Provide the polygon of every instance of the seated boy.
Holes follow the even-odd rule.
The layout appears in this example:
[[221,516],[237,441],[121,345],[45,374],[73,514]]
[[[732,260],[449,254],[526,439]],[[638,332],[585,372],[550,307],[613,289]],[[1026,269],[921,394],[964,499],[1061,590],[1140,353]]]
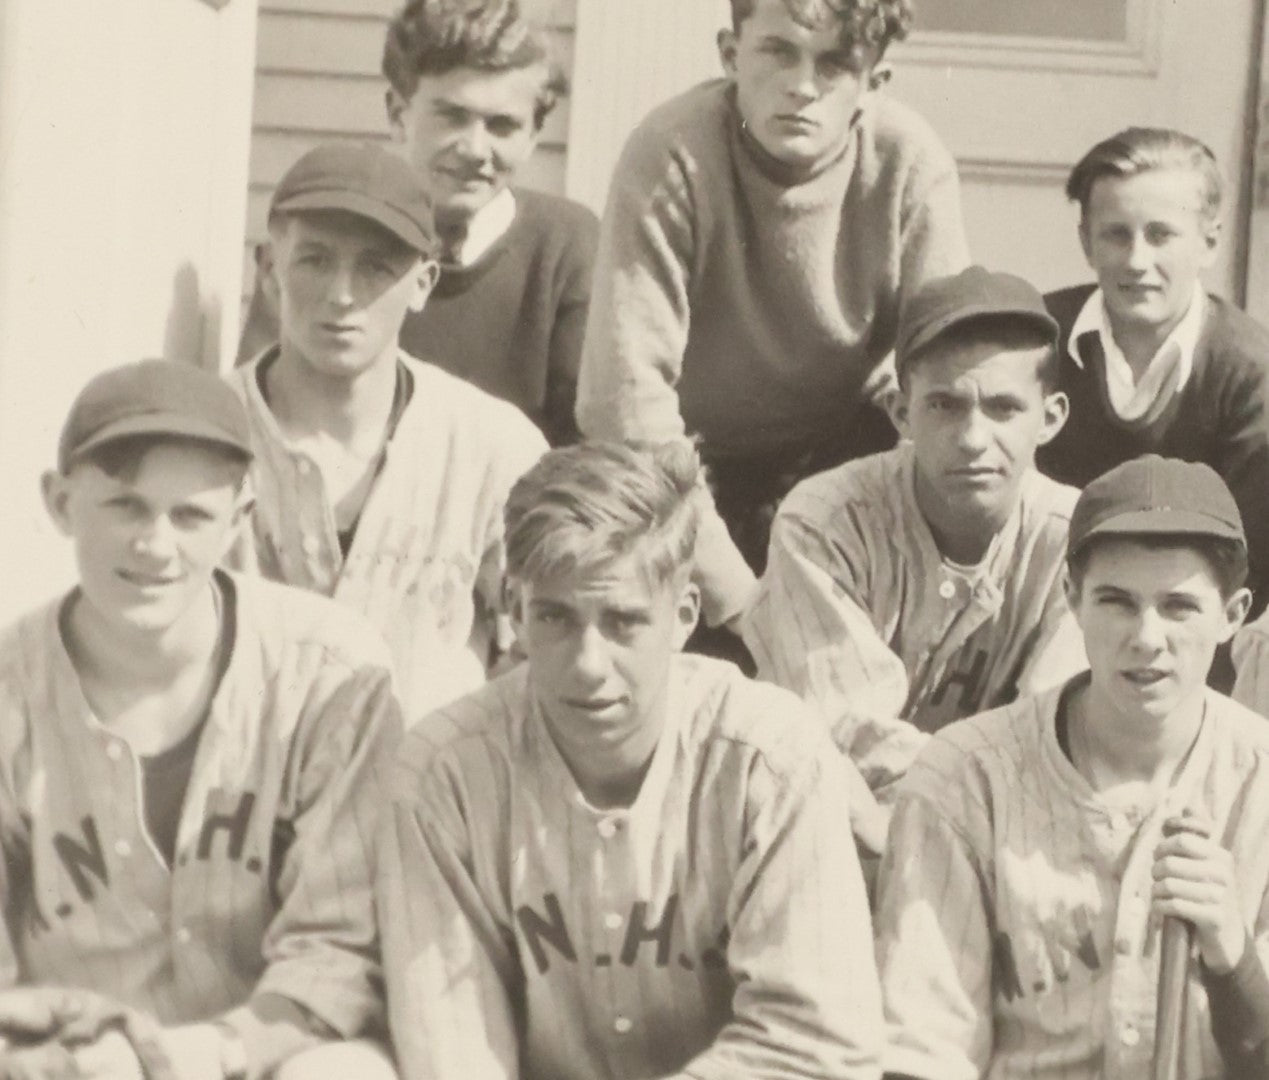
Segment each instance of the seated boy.
[[1185,1020],[1180,1031],[1179,1080],[1269,1076],[1269,845],[1269,730],[1262,719],[1204,685],[1216,648],[1236,630],[1248,608],[1245,543],[1237,506],[1224,483],[1208,466],[1150,455],[1120,465],[1085,488],[1072,517],[1068,552],[1071,606],[1084,637],[1091,670],[1042,695],[952,725],[932,738],[902,785],[881,870],[878,943],[888,1027],[887,1076],[938,1080],[985,1077],[1084,1080],[1152,1075],[1162,919],[1180,919],[1191,926],[1197,953],[1185,969]]
[[681,443],[654,454],[611,443],[589,443],[550,453],[516,485],[507,507],[509,587],[525,664],[418,725],[408,736],[381,835],[377,884],[393,1033],[404,1077],[482,1080],[685,1077],[879,1077],[880,1024],[869,916],[849,827],[840,755],[797,699],[783,690],[747,680],[729,663],[678,653],[697,619],[698,596],[689,576],[700,496],[695,456]]
[[385,650],[367,625],[325,599],[215,569],[247,509],[248,423],[238,399],[222,379],[189,365],[152,361],[110,370],[90,382],[73,405],[61,436],[57,469],[43,476],[44,497],[55,524],[74,544],[80,579],[72,591],[18,621],[0,636],[0,883],[5,903],[0,945],[0,1024],[4,1076],[201,1077],[392,1077],[387,1057],[368,1043],[337,1044],[384,1028],[367,837],[374,831],[377,785],[402,727]]
[[263,281],[280,308],[280,342],[234,373],[234,384],[247,404],[256,456],[251,475],[257,498],[251,520],[255,549],[245,554],[266,576],[332,596],[368,617],[388,642],[407,722],[481,683],[500,646],[509,642],[509,627],[498,637],[502,568],[502,506],[513,482],[547,448],[540,434],[518,409],[398,349],[397,336],[404,315],[424,304],[437,275],[429,197],[413,169],[387,150],[339,144],[317,148],[302,157],[282,179],[272,199]]
[[1248,535],[1251,586],[1258,611],[1269,597],[1269,418],[1266,414],[1269,332],[1228,302],[1204,292],[1199,273],[1212,264],[1219,239],[1222,204],[1222,176],[1211,151],[1197,139],[1172,130],[1130,128],[1094,146],[1071,171],[1066,194],[1080,205],[1079,238],[1098,283],[1058,291],[1045,298],[1060,327],[1061,389],[1069,396],[1071,416],[1065,428],[1038,456],[1040,469],[1058,480],[1081,487],[1109,467],[1146,452],[1204,462],[1220,473],[1238,501]]
[[894,345],[899,308],[926,280],[958,271],[967,264],[955,163],[926,123],[901,105],[873,92],[889,74],[881,61],[889,43],[905,36],[913,17],[908,0],[731,0],[732,26],[718,35],[725,79],[704,83],[654,110],[630,137],[615,173],[603,223],[578,393],[578,424],[588,437],[660,441],[696,435],[711,476],[717,510],[704,517],[697,570],[707,625],[735,629],[766,557],[768,531],[776,503],[800,478],[894,444],[894,429],[876,404],[887,384],[882,363]]
[[893,421],[907,440],[896,449],[839,466],[800,484],[782,504],[772,529],[769,563],[743,630],[761,676],[793,690],[808,700],[884,803],[930,733],[955,720],[1067,678],[1085,663],[1061,585],[1068,519],[1078,493],[1041,475],[1032,467],[1036,448],[1051,439],[1066,418],[1066,400],[1055,388],[1054,326],[1037,291],[1020,278],[973,268],[929,284],[908,301],[895,357],[900,389],[893,403]]
[[[566,83],[537,34],[520,17],[516,0],[457,3],[410,0],[390,23],[383,56],[388,116],[394,135],[432,195],[443,245],[440,277],[425,307],[406,315],[399,341],[405,352],[429,361],[520,407],[555,446],[575,440],[574,399],[598,228],[594,214],[576,202],[514,186],[517,172],[531,156]],[[277,316],[258,287],[239,348],[242,361],[277,340]]]

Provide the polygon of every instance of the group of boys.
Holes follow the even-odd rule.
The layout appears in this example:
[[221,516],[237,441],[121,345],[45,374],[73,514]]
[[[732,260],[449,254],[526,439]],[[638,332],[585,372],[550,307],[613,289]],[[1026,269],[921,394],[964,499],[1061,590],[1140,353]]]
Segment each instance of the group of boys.
[[[1096,285],[1042,297],[1024,280],[968,264],[954,163],[922,120],[880,94],[886,49],[912,22],[907,0],[736,0],[718,45],[726,74],[651,113],[618,164],[589,287],[594,220],[512,184],[563,85],[513,0],[411,0],[391,23],[384,58],[389,119],[405,151],[323,145],[300,158],[275,189],[241,364],[229,378],[157,360],[104,372],[75,399],[43,489],[50,516],[76,548],[78,585],[0,636],[0,1077],[793,1078],[1144,1077],[1154,1049],[1162,924],[1178,920],[1193,931],[1179,1077],[1269,1076],[1269,626],[1241,629],[1269,579],[1269,433],[1263,417],[1269,334],[1198,285],[1218,242],[1220,176],[1206,147],[1176,132],[1129,128],[1086,154],[1068,184]],[[1229,645],[1243,706],[1207,686],[1214,657]]]

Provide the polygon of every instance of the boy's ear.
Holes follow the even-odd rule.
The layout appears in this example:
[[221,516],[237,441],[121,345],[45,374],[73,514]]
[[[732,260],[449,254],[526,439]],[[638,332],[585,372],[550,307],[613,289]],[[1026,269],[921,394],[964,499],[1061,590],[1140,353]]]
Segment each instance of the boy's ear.
[[688,576],[681,586],[677,600],[674,645],[676,652],[683,648],[698,624],[700,613],[701,597],[699,588]]
[[1205,254],[1200,266],[1204,269],[1209,269],[1214,263],[1218,248],[1222,229],[1222,223],[1220,219],[1215,217],[1202,223],[1203,235],[1205,246]]
[[501,601],[502,611],[511,621],[518,637],[524,621],[523,602],[522,592],[515,580],[508,576],[504,575],[501,587]]
[[1069,416],[1069,399],[1063,391],[1055,391],[1045,395],[1044,404],[1044,422],[1037,440],[1037,445],[1042,446],[1047,444],[1061,431]]
[[56,528],[65,536],[70,536],[72,532],[68,511],[69,488],[68,478],[57,470],[49,469],[40,476],[41,492],[46,509]]
[[1220,639],[1222,643],[1227,642],[1243,624],[1250,610],[1253,598],[1250,590],[1244,587],[1235,591],[1225,603],[1224,610],[1226,622]]
[[718,31],[716,41],[721,64],[725,73],[730,77],[735,77],[736,73],[737,38],[734,30],[730,28],[723,28]]
[[888,62],[882,61],[875,64],[868,77],[868,89],[874,91],[879,89],[891,80],[893,73],[893,66]]
[[409,310],[417,313],[423,309],[439,278],[440,269],[439,264],[435,259],[419,259],[414,273],[415,277],[414,289],[409,304]]
[[279,302],[280,290],[276,268],[276,241],[271,231],[269,236],[256,247],[256,259],[257,273],[261,289],[276,311]]
[[890,394],[886,403],[887,411],[894,426],[902,438],[910,438],[909,421],[910,414],[907,389],[901,385]]
[[1077,229],[1082,251],[1087,261],[1091,262],[1091,243],[1087,221],[1082,212],[1081,214]]
[[385,109],[393,140],[399,143],[403,141],[405,136],[403,117],[408,104],[407,100],[393,87],[389,87],[385,92]]

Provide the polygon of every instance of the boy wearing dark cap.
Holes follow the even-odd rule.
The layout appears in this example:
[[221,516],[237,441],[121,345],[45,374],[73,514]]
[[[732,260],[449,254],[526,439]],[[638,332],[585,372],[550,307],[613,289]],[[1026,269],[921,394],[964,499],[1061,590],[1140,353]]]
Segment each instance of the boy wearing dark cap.
[[503,564],[502,506],[513,483],[547,447],[540,433],[516,408],[431,365],[413,359],[396,345],[402,319],[423,304],[436,280],[435,236],[429,195],[409,165],[384,149],[337,144],[317,148],[302,157],[282,179],[272,199],[264,284],[280,309],[280,342],[234,373],[234,383],[247,405],[256,457],[251,474],[256,496],[252,522],[254,560],[264,575],[331,596],[368,617],[388,642],[408,723],[479,684],[511,634],[499,615]]
[[[431,362],[520,407],[554,446],[575,441],[574,399],[598,228],[594,213],[574,201],[519,186],[515,181],[537,148],[545,123],[568,87],[537,30],[524,21],[518,0],[409,0],[390,21],[383,52],[387,113],[393,136],[432,194],[442,240],[440,277],[425,307],[406,314],[399,341],[405,352]],[[241,339],[240,358],[245,360],[276,339],[278,321],[258,291]]]
[[62,433],[57,468],[43,476],[44,500],[57,527],[74,542],[79,581],[70,592],[18,621],[0,636],[0,882],[6,904],[0,930],[0,1033],[4,1075],[202,1078],[392,1076],[384,1051],[346,1040],[383,1031],[368,845],[375,823],[376,779],[399,738],[401,722],[385,651],[368,625],[324,599],[216,569],[250,504],[244,481],[252,451],[247,417],[232,389],[212,373],[182,364],[151,361],[108,371],[89,383],[73,406]]
[[1022,279],[973,267],[930,283],[910,300],[900,328],[896,355],[899,386],[892,417],[907,441],[894,449],[843,465],[800,483],[782,504],[773,525],[767,569],[742,629],[761,676],[793,690],[811,703],[884,803],[930,733],[955,719],[1013,700],[1019,693],[1061,681],[1084,663],[1062,591],[1060,570],[1074,490],[1043,477],[1033,469],[1035,451],[1061,427],[1066,415],[1065,397],[1054,389],[1054,326],[1038,293]]
[[[932,738],[901,786],[881,873],[878,942],[889,1030],[888,1075],[926,1080],[977,1076],[1108,1080],[1149,1075],[1157,1033],[1180,1036],[1179,1079],[1261,1077],[1269,1074],[1269,986],[1265,966],[1269,937],[1269,734],[1263,720],[1205,685],[1215,649],[1236,631],[1248,608],[1246,544],[1237,506],[1225,483],[1208,466],[1150,455],[1120,465],[1086,487],[1072,515],[1068,547],[1069,599],[1085,641],[1091,670],[1041,695],[951,726]],[[1182,1030],[1155,1031],[1163,918],[1182,920],[1193,935],[1194,955],[1186,967]]]

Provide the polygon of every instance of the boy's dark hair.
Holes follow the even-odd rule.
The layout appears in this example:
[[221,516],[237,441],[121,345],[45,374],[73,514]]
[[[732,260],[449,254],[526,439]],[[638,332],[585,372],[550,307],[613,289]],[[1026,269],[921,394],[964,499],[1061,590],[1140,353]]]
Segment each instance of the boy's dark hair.
[[[782,0],[794,20],[809,27],[821,25],[826,20],[835,20],[841,23],[841,44],[848,46],[858,45],[875,47],[879,58],[891,42],[904,40],[913,25],[914,12],[911,0]],[[733,28],[738,33],[743,22],[753,14],[758,0],[730,0]]]
[[545,74],[534,106],[533,127],[540,129],[560,98],[568,92],[568,80],[549,52],[542,38],[521,14],[519,0],[409,0],[389,24],[381,69],[395,91],[407,102],[414,95],[421,75],[440,75],[462,66],[493,72],[542,66]]
[[1223,599],[1227,600],[1246,583],[1248,571],[1248,559],[1245,545],[1235,540],[1189,533],[1183,534],[1159,533],[1135,534],[1108,533],[1102,536],[1094,536],[1085,541],[1067,561],[1068,572],[1076,594],[1082,589],[1084,577],[1093,551],[1110,541],[1124,540],[1150,550],[1174,548],[1187,548],[1199,554],[1207,563],[1218,585]]
[[76,457],[68,471],[85,464],[93,465],[111,478],[126,483],[134,481],[147,454],[156,447],[180,445],[194,446],[221,457],[225,462],[240,466],[239,484],[246,477],[250,461],[248,457],[225,444],[209,440],[160,434],[138,434],[116,438],[101,444]]
[[1038,365],[1037,372],[1044,393],[1048,394],[1058,390],[1060,370],[1059,352],[1051,338],[1031,323],[998,315],[986,315],[957,323],[942,332],[926,346],[906,358],[903,363],[896,363],[896,373],[900,387],[906,390],[912,371],[932,358],[945,352],[949,347],[987,342],[998,346],[1002,351],[1047,348],[1046,354]]
[[1072,169],[1065,188],[1068,199],[1079,204],[1082,216],[1086,215],[1093,186],[1097,180],[1106,177],[1131,177],[1148,171],[1164,169],[1180,169],[1192,171],[1200,181],[1202,196],[1202,213],[1209,222],[1219,218],[1223,197],[1223,179],[1220,167],[1211,149],[1200,140],[1176,130],[1144,127],[1129,127],[1095,145]]

